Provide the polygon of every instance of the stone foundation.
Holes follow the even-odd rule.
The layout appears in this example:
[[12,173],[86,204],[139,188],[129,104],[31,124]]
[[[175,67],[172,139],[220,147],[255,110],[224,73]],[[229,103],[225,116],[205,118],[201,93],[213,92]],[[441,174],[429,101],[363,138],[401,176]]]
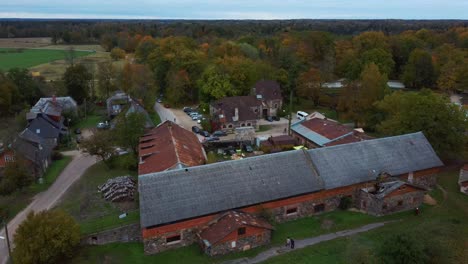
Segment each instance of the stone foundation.
[[[401,195],[389,197],[382,199],[377,199],[373,194],[367,193],[363,191],[360,197],[360,205],[359,209],[364,211],[371,215],[378,216],[386,215],[399,212],[405,211],[412,210],[419,206],[423,203],[424,197],[424,191],[418,191],[407,193]],[[398,204],[401,202],[403,204]]]
[[260,246],[265,245],[270,243],[271,239],[271,230],[266,230],[261,234],[243,237],[235,241],[235,247],[233,247],[232,241],[225,242],[211,246],[209,249],[205,249],[205,253],[211,256],[222,255],[234,252],[238,252],[248,250]]
[[[198,229],[188,229],[180,230],[180,232],[176,232],[163,234],[159,236],[150,238],[143,239],[144,247],[144,252],[147,254],[154,254],[171,249],[173,249],[190,245],[198,241],[198,237],[197,235]],[[166,238],[170,237],[180,235],[180,240],[176,242],[171,242],[167,243]]]

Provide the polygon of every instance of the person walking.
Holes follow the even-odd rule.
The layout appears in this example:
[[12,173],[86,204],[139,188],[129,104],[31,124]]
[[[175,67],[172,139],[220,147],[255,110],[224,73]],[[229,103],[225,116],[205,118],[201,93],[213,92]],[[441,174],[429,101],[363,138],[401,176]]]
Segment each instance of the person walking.
[[287,237],[286,242],[286,247],[290,247],[290,245],[291,241],[289,237]]
[[294,249],[295,245],[295,243],[294,238],[293,240],[291,237],[290,242],[291,249]]

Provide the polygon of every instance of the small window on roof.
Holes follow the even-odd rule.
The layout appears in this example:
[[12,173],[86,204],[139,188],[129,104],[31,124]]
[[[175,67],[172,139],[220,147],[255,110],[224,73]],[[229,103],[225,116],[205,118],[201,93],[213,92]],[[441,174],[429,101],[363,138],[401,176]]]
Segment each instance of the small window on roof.
[[36,134],[40,134],[40,129],[36,129]]

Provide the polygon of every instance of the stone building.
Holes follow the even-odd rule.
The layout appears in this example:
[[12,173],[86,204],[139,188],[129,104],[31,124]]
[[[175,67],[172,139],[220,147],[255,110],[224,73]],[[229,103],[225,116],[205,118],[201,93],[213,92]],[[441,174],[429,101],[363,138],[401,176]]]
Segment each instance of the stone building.
[[264,80],[256,83],[252,89],[251,95],[247,96],[242,96],[226,97],[219,100],[215,101],[210,104],[210,114],[212,118],[212,124],[215,130],[219,129],[226,131],[233,132],[235,128],[242,127],[251,126],[257,129],[259,128],[258,119],[269,117],[277,116],[279,111],[282,107],[283,103],[280,86],[276,81]]
[[[145,253],[152,254],[166,250],[199,242],[199,234],[224,213],[232,210],[255,215],[266,213],[278,222],[282,222],[335,210],[343,197],[349,197],[358,205],[361,198],[361,190],[375,185],[381,172],[387,172],[406,184],[409,180],[413,182],[408,189],[420,184],[431,184],[442,163],[423,134],[419,132],[400,136],[370,140],[324,148],[283,152],[237,160],[147,174],[139,176],[140,209],[142,233]],[[416,198],[412,204],[417,207],[421,201]],[[228,249],[223,245],[219,252],[223,252]]]
[[223,214],[200,232],[199,239],[200,237],[199,243],[205,253],[211,256],[220,255],[238,251],[243,251],[270,243],[273,226],[263,219],[259,217],[243,212],[230,211]]
[[359,196],[357,207],[362,210],[372,215],[379,216],[413,209],[421,205],[424,200],[424,195],[427,189],[423,187],[412,184],[399,180],[393,180],[388,182],[379,183],[371,187],[361,189]]

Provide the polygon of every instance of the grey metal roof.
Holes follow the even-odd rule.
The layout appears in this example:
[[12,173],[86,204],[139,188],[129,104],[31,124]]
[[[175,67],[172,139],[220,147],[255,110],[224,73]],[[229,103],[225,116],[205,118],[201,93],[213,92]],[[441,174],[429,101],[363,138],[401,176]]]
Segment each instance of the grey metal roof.
[[326,190],[368,181],[375,180],[379,173],[386,172],[392,175],[398,175],[406,173],[435,167],[442,166],[443,164],[422,132],[415,133],[398,136],[377,139],[317,149],[313,149],[308,151],[317,168],[319,174],[322,178],[325,184]]
[[305,138],[315,143],[320,146],[323,146],[328,143],[332,141],[331,140],[321,135],[306,127],[301,124],[304,120],[299,122],[298,122],[291,125],[291,130],[299,134]]
[[142,227],[147,227],[246,206],[273,200],[321,190],[323,186],[321,179],[314,173],[307,153],[303,151],[290,151],[285,152],[248,158],[241,160],[224,162],[139,176],[139,184],[141,223]]

